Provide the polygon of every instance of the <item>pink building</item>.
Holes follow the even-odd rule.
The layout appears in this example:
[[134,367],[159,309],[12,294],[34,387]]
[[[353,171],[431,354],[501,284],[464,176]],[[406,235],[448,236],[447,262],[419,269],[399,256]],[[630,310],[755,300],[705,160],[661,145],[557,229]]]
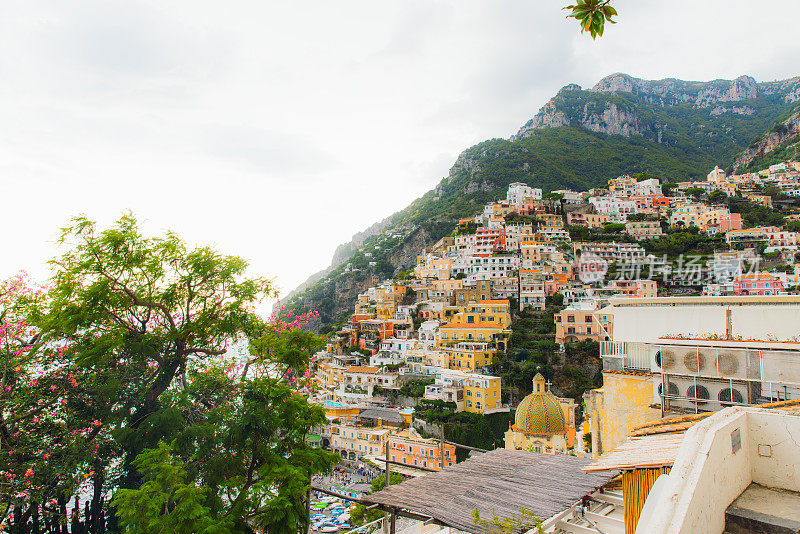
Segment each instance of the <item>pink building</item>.
[[516,212],[521,215],[532,216],[539,214],[545,214],[545,209],[544,204],[540,201],[536,201],[530,198],[526,198],[519,202],[516,206]]
[[730,213],[716,218],[716,224],[710,223],[705,228],[707,232],[711,234],[720,232],[725,233],[731,230],[742,230],[742,225],[741,214],[737,213]]
[[768,273],[761,273],[749,275],[740,275],[734,281],[734,295],[773,295],[782,294],[784,291],[783,285],[780,279]]

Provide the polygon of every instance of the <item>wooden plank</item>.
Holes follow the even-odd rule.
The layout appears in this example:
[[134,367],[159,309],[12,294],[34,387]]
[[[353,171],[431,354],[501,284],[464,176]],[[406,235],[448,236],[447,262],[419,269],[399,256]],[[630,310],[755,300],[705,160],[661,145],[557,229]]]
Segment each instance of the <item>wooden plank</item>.
[[472,513],[476,509],[486,516],[496,513],[500,518],[518,515],[521,508],[531,509],[544,520],[570,507],[573,503],[609,481],[616,473],[585,473],[581,470],[591,460],[576,457],[500,449],[485,453],[439,472],[405,482],[364,498],[371,502],[376,502],[429,516],[446,525],[468,532],[481,532],[474,523]]

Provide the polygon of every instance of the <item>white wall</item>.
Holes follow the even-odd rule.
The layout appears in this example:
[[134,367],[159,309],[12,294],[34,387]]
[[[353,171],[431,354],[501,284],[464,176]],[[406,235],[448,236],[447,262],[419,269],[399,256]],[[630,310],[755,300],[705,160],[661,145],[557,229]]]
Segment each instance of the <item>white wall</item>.
[[[668,533],[673,534],[722,533],[725,525],[724,513],[728,505],[750,484],[750,444],[746,414],[738,408],[729,408],[695,425],[687,431],[682,445],[663,491],[659,494],[660,506],[656,506],[654,515],[649,517],[642,516],[637,526],[636,534]],[[733,454],[731,446],[731,433],[737,429],[741,432],[741,449]]]
[[[637,534],[667,533],[671,534],[722,533],[725,526],[725,510],[753,482],[770,487],[800,491],[800,458],[797,453],[800,446],[800,417],[780,410],[749,407],[729,407],[698,423],[687,431],[670,474],[659,477],[658,490],[650,493],[636,530]],[[740,433],[741,447],[736,453],[732,449],[732,433],[738,429]]]
[[800,491],[800,427],[800,417],[794,416],[787,416],[785,413],[771,410],[762,410],[748,413],[748,421],[754,444],[750,451],[751,474],[753,482],[767,486],[787,489],[794,491]]
[[728,301],[722,304],[725,298],[713,297],[688,297],[660,299],[628,299],[629,303],[644,303],[648,305],[613,305],[613,341],[656,342],[661,336],[678,335],[689,337],[707,337],[710,333],[724,338],[726,331],[726,310],[731,310],[733,338],[768,340],[769,339],[788,340],[800,335],[800,300],[796,297],[786,297],[787,304],[776,303],[774,299],[757,297],[727,297]]

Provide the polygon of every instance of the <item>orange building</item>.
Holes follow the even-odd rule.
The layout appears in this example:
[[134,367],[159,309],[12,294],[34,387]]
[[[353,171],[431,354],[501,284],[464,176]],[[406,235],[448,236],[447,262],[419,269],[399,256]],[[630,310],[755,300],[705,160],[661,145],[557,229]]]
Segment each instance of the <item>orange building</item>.
[[[392,434],[388,438],[387,443],[391,460],[411,466],[419,466],[438,470],[442,469],[440,442],[433,439],[426,439],[419,436],[412,430],[403,430]],[[444,451],[444,467],[456,464],[456,448],[452,445],[445,443],[443,447]]]

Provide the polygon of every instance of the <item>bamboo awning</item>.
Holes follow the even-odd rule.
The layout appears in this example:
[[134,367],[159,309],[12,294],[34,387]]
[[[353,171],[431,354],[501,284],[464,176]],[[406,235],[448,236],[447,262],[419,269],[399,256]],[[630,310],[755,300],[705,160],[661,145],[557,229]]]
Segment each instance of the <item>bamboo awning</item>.
[[662,433],[635,437],[631,437],[614,449],[605,454],[587,466],[582,469],[587,472],[596,472],[608,470],[618,470],[652,468],[673,465],[685,433]]
[[363,498],[369,502],[399,508],[432,518],[445,525],[470,533],[481,534],[483,529],[474,523],[473,512],[477,508],[483,518],[491,518],[493,513],[502,518],[518,516],[522,508],[528,508],[545,520],[567,509],[583,497],[610,481],[617,472],[587,473],[581,471],[591,460],[573,456],[498,449],[474,457],[438,472],[404,482]]

